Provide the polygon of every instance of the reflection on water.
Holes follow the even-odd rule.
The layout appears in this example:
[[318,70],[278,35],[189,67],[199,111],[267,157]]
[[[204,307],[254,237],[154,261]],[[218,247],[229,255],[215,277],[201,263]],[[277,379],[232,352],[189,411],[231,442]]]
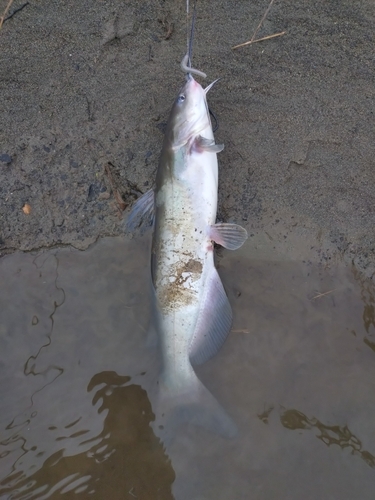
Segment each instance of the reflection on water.
[[234,310],[233,332],[218,355],[196,371],[199,377],[239,425],[239,438],[229,441],[190,425],[184,425],[167,449],[153,434],[154,417],[147,392],[157,374],[158,352],[148,333],[149,316],[148,239],[126,241],[125,239],[104,239],[84,253],[65,248],[37,254],[16,254],[0,259],[0,402],[0,499],[41,499],[62,496],[78,498],[210,500],[234,498],[263,499],[372,499],[375,474],[375,331],[373,287],[354,270],[341,267],[324,269],[316,264],[272,259],[248,258],[251,242],[237,253],[220,252],[218,267]]
[[314,428],[318,430],[317,438],[319,439],[328,446],[337,445],[342,449],[349,448],[352,454],[360,456],[365,462],[373,468],[375,465],[375,457],[370,453],[362,449],[362,443],[357,437],[353,435],[347,426],[330,425],[325,425],[316,418],[309,418],[297,410],[286,410],[284,409],[281,414],[280,419],[283,426],[289,429],[295,430],[298,429],[312,429]]
[[[102,372],[94,375],[89,384],[88,391],[96,391],[93,397],[93,404],[100,402],[98,413],[105,412],[102,431],[93,438],[80,440],[82,445],[88,444],[90,450],[65,457],[63,448],[46,458],[41,468],[28,477],[19,472],[11,473],[2,483],[2,494],[11,493],[10,499],[31,498],[49,498],[53,493],[58,494],[71,493],[77,498],[109,498],[113,499],[133,497],[153,500],[172,499],[171,486],[174,480],[173,470],[160,442],[156,439],[149,424],[154,417],[145,391],[137,385],[128,385],[130,377],[120,376],[113,372]],[[88,430],[74,431],[80,419],[65,426],[64,435],[58,436],[57,427],[50,427],[55,433],[55,441],[82,438]]]

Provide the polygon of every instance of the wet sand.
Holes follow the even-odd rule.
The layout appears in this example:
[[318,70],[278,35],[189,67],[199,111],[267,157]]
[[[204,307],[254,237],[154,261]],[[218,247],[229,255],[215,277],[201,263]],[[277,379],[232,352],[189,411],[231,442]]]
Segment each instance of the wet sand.
[[[222,78],[209,95],[209,103],[219,120],[217,141],[226,145],[219,158],[220,174],[219,218],[245,223],[252,231],[270,235],[268,243],[299,253],[302,259],[307,242],[323,264],[337,258],[352,262],[370,278],[375,272],[373,146],[375,73],[371,48],[373,44],[373,4],[370,0],[320,4],[302,0],[293,3],[275,2],[258,36],[287,31],[283,36],[234,50],[230,47],[250,39],[269,2],[217,2],[199,1],[193,63],[208,74],[207,82]],[[164,127],[173,100],[184,79],[179,67],[186,45],[185,2],[155,1],[52,1],[31,2],[4,24],[0,36],[2,114],[0,120],[0,253],[70,244],[82,250],[101,236],[123,234],[123,210],[154,182]],[[29,216],[21,210],[26,203],[32,208]],[[11,11],[23,4],[15,0]]]

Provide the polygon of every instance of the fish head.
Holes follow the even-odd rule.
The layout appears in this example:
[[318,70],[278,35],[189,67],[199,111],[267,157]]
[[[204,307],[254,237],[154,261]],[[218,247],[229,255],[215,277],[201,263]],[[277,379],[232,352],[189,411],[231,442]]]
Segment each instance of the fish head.
[[205,91],[199,83],[189,74],[186,82],[180,91],[173,105],[169,120],[167,133],[172,144],[176,148],[180,147],[188,143],[192,137],[199,135],[201,131],[211,124]]

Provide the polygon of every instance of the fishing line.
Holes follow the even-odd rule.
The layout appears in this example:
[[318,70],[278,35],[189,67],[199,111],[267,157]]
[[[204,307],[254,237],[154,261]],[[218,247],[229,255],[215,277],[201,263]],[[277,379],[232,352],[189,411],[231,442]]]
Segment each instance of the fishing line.
[[190,22],[189,21],[189,0],[186,0],[186,21],[187,43],[188,64],[191,68],[192,60],[192,50],[194,33],[196,14],[196,6],[197,0],[195,0],[193,10],[193,14],[190,32],[189,31]]
[[[197,0],[195,0],[193,10],[193,16],[190,33],[189,37],[189,0],[186,0],[186,14],[187,48],[187,54],[188,56],[185,69],[182,65],[183,69],[188,70],[189,65],[191,70],[192,61],[192,52],[194,32],[195,23],[196,15],[196,8]],[[218,118],[213,111],[209,107],[209,112],[212,117],[214,121],[214,125],[213,130],[214,133],[218,130],[219,126]],[[197,71],[197,73],[205,77],[204,73]]]
[[187,46],[187,54],[189,51],[189,0],[186,0],[186,28]]
[[[181,62],[181,68],[183,72],[187,74],[187,78],[189,79],[193,73],[194,74],[206,78],[207,75],[201,71],[191,68],[192,51],[194,32],[195,23],[196,15],[196,4],[197,0],[195,0],[193,14],[190,36],[187,34],[188,42],[187,41],[188,49],[186,54]],[[188,0],[187,1],[187,20],[188,18]],[[188,25],[187,27],[187,32],[188,34]]]
[[[188,63],[190,66],[191,68],[192,62],[192,52],[194,33],[195,24],[196,14],[196,6],[197,0],[195,0],[194,5],[193,11],[193,15],[191,27],[190,38],[188,46],[188,54],[189,60],[188,58]],[[188,3],[189,0],[187,0]]]

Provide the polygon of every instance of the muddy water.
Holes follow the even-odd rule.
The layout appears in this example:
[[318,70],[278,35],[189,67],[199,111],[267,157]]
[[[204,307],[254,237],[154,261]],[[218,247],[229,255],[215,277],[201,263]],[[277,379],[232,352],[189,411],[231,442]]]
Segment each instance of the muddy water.
[[338,264],[326,269],[313,262],[291,261],[282,256],[251,253],[251,242],[235,253],[220,252],[217,264],[234,310],[233,331],[220,353],[197,371],[202,380],[238,424],[239,438],[229,441],[189,425],[183,426],[174,441],[166,448],[152,432],[153,415],[146,388],[157,372],[158,352],[149,334],[148,240],[146,236],[140,240],[104,239],[83,253],[67,248],[32,255],[18,253],[0,259],[0,499],[80,498],[209,500],[234,499],[372,499],[375,476],[375,292],[354,270]]

